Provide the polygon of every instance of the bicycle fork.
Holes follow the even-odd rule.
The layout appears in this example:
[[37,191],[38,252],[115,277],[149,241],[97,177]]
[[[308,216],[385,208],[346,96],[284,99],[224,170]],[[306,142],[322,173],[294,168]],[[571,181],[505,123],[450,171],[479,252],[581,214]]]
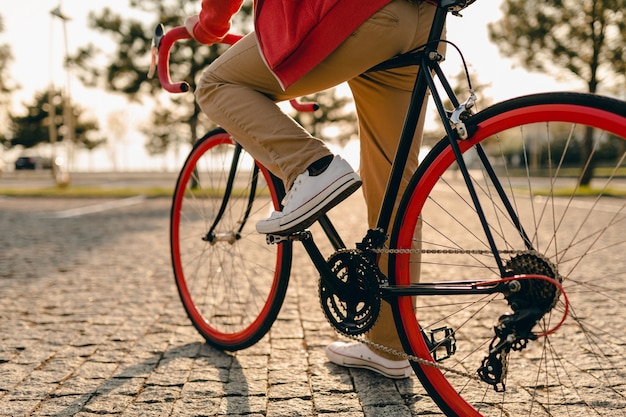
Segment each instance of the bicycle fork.
[[208,231],[202,239],[213,244],[219,241],[225,241],[232,244],[236,241],[240,239],[242,231],[247,221],[251,211],[255,196],[258,182],[259,170],[258,166],[254,163],[246,208],[237,230],[230,231],[225,233],[215,233],[216,227],[220,222],[229,202],[233,189],[236,175],[239,164],[242,151],[242,146],[237,143],[234,150],[223,199],[213,222]]

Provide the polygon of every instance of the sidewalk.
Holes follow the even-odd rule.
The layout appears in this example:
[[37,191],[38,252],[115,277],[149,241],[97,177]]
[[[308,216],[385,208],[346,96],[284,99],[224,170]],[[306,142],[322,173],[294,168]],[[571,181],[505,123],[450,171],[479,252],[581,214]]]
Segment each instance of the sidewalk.
[[[144,199],[143,203],[100,212],[60,218],[57,213],[96,203],[78,199],[4,198],[0,201],[1,254],[0,263],[0,416],[84,416],[107,415],[134,416],[335,416],[339,417],[441,415],[415,377],[395,382],[365,370],[351,370],[332,365],[325,359],[324,347],[338,337],[322,314],[317,297],[317,275],[300,246],[295,251],[292,279],[282,312],[268,336],[251,348],[230,355],[206,346],[187,318],[175,288],[169,258],[168,230],[169,198]],[[345,220],[364,213],[345,204]]]

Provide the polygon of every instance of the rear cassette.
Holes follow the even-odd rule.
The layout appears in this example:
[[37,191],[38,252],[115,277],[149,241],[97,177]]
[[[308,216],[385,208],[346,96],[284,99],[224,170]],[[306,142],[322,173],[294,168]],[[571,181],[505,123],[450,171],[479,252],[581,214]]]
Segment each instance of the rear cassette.
[[[557,286],[545,280],[531,279],[524,279],[519,281],[521,287],[516,291],[506,296],[506,297],[513,310],[517,311],[521,309],[532,307],[540,309],[544,314],[554,307],[560,296],[560,292]],[[506,270],[510,276],[526,274],[531,274],[542,275],[553,279],[557,282],[562,282],[562,278],[558,274],[556,266],[545,257],[533,251],[529,251],[511,258],[506,264]]]

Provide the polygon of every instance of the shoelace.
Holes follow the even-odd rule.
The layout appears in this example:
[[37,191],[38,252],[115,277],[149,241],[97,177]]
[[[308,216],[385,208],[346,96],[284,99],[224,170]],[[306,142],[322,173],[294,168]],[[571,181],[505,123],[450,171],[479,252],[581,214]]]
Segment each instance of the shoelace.
[[293,194],[297,191],[302,182],[301,176],[298,176],[296,180],[281,202],[284,208],[287,206],[292,198]]

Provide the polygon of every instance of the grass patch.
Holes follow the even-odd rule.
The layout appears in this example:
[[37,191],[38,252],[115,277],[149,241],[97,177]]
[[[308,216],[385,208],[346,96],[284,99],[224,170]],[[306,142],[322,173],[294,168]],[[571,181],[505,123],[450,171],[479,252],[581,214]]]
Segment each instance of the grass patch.
[[148,197],[171,197],[174,191],[173,188],[150,187],[142,188],[107,188],[80,186],[69,186],[65,187],[51,187],[20,189],[10,188],[4,189],[0,189],[0,195],[14,197],[48,197],[71,198],[122,198],[140,195]]
[[621,198],[626,197],[626,189],[619,189],[610,187],[606,189],[584,186],[575,188],[571,187],[567,187],[552,189],[533,189],[533,194],[541,196],[568,197],[574,196],[579,197],[595,197],[599,196]]
[[[174,188],[150,187],[114,188],[106,188],[82,186],[70,186],[64,187],[57,187],[27,188],[23,189],[11,188],[0,189],[0,196],[18,197],[79,198],[125,198],[140,195],[148,197],[164,197],[171,198],[174,193]],[[224,189],[198,189],[193,191],[187,190],[188,197],[201,198],[222,198],[224,194]],[[231,195],[236,198],[241,197],[248,198],[248,190],[234,188]],[[257,196],[263,196],[267,197],[270,195],[267,187],[257,191]]]

